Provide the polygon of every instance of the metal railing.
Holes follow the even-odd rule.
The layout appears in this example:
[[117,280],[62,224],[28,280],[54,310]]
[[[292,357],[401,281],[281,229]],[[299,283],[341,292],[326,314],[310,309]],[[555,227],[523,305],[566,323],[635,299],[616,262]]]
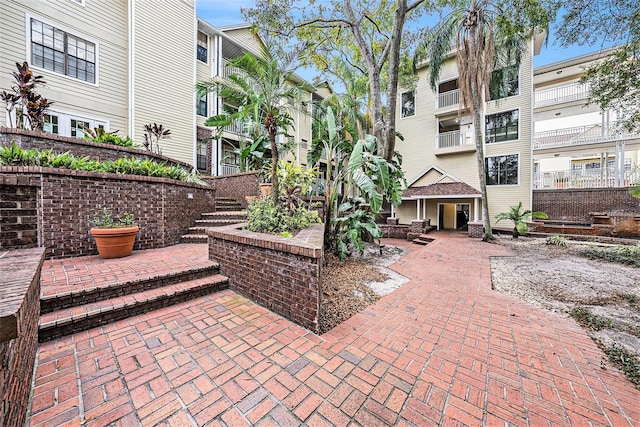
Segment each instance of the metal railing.
[[640,167],[630,168],[626,169],[623,174],[622,180],[616,180],[614,167],[584,169],[543,172],[539,172],[534,175],[534,189],[554,189],[577,188],[601,188],[626,187],[640,183]]
[[222,163],[221,166],[221,175],[226,175],[235,174],[240,172],[240,170],[239,166],[230,164]]
[[640,138],[640,135],[629,132],[618,126],[616,122],[609,122],[608,125],[595,124],[554,130],[535,133],[533,149],[542,149],[552,147],[578,145],[612,141],[627,139]]
[[237,135],[243,136],[247,136],[248,134],[243,123],[244,122],[242,122],[238,120],[234,120],[232,124],[229,125],[224,127],[223,130],[226,132],[233,133]]
[[568,102],[585,99],[588,98],[590,92],[590,88],[588,84],[573,83],[568,85],[548,89],[538,90],[535,91],[535,107],[558,104]]
[[470,132],[462,132],[458,130],[437,134],[437,148],[441,149],[457,147],[469,145],[473,145],[473,138]]
[[437,108],[443,108],[451,106],[458,105],[460,101],[460,89],[455,89],[450,91],[449,91],[438,94],[437,103]]

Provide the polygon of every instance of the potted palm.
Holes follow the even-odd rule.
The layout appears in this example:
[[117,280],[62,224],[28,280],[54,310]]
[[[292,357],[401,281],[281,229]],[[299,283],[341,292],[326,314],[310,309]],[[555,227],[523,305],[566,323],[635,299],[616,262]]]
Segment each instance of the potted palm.
[[100,211],[95,213],[91,222],[93,226],[90,231],[96,242],[100,258],[106,259],[117,258],[129,256],[132,252],[136,236],[139,230],[139,226],[135,225],[133,215],[127,212],[122,216],[113,216],[111,211],[104,206]]

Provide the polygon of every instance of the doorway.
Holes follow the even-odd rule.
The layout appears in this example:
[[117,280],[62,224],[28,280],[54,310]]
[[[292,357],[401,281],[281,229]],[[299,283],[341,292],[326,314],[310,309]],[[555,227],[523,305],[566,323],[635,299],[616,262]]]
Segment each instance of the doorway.
[[470,204],[466,203],[440,203],[438,206],[438,230],[467,230],[467,226],[469,221],[470,208]]

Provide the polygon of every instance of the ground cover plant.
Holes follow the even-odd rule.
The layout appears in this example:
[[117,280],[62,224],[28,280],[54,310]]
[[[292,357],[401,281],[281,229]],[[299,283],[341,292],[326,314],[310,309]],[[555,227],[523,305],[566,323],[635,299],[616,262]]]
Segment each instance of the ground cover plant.
[[107,144],[112,145],[132,148],[137,147],[129,136],[121,137],[117,135],[118,131],[108,132],[102,128],[98,127],[92,129],[84,127],[83,131],[85,134],[84,139],[89,141]]
[[0,147],[0,165],[9,166],[36,166],[85,171],[147,176],[167,178],[202,185],[208,185],[195,173],[191,173],[178,166],[172,165],[167,165],[150,160],[144,160],[133,158],[122,158],[112,161],[99,161],[77,156],[70,153],[56,153],[52,150],[22,149],[14,141],[10,147]]

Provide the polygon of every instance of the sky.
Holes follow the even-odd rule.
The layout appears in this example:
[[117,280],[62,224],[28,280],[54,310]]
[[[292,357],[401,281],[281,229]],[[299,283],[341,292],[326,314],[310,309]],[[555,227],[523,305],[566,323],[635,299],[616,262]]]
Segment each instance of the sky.
[[[197,15],[215,27],[239,24],[244,22],[240,9],[242,7],[252,7],[254,4],[253,0],[196,0]],[[534,57],[534,66],[536,67],[545,65],[582,55],[598,51],[611,45],[576,46],[561,47],[556,44],[552,27],[547,45],[542,47],[540,54]],[[298,72],[302,77],[310,81],[312,80],[316,73],[312,70],[303,70]],[[425,17],[422,19],[429,19],[429,17]]]

